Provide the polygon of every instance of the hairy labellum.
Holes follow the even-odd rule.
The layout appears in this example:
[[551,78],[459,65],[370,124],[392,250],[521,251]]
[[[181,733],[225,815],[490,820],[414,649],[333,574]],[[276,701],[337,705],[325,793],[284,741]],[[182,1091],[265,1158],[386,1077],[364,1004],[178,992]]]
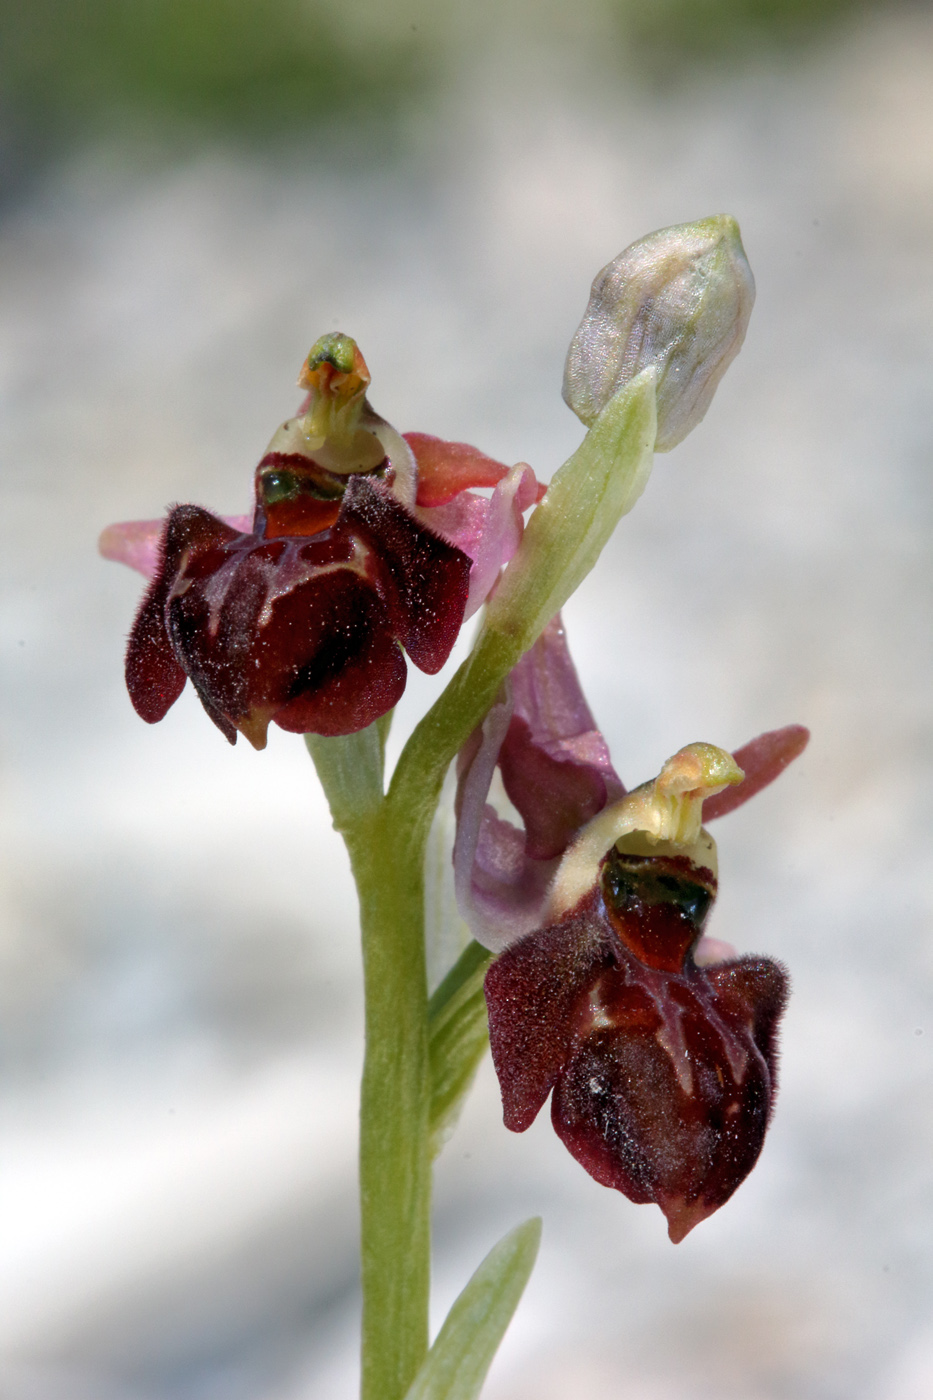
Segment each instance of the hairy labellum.
[[594,1178],[638,1203],[655,1202],[664,1211],[674,1243],[724,1203],[751,1171],[762,1147],[776,1088],[776,1029],[787,995],[787,977],[780,965],[766,958],[744,957],[710,967],[698,967],[694,955],[717,886],[714,873],[682,854],[623,854],[615,847],[605,856],[596,887],[560,919],[506,949],[485,978],[491,1046],[503,1098],[505,1125],[518,1132],[529,1127],[552,1090],[552,1121],[564,1144]]

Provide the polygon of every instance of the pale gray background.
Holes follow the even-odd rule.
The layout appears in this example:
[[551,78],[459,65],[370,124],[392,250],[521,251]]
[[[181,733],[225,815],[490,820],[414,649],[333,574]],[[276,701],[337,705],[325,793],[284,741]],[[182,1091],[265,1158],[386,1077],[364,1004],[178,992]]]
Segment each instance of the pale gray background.
[[[761,730],[800,720],[815,731],[811,750],[775,789],[718,826],[723,890],[712,933],[785,960],[794,975],[778,1111],[761,1164],[730,1206],[673,1249],[659,1213],[599,1188],[570,1160],[543,1119],[523,1138],[505,1133],[489,1065],[437,1172],[437,1318],[485,1251],[508,1226],[535,1212],[546,1220],[540,1264],[486,1389],[489,1400],[924,1400],[933,1393],[933,1081],[929,563],[933,282],[933,19],[924,7],[855,24],[793,62],[751,61],[729,75],[648,93],[592,80],[583,48],[509,35],[453,69],[442,102],[411,125],[402,153],[350,164],[307,142],[253,156],[215,144],[170,161],[111,143],[83,148],[22,187],[0,219],[3,701],[0,880],[0,1390],[3,1400],[342,1400],[355,1390],[355,1122],[361,1015],[352,887],[301,740],[274,730],[266,753],[227,746],[189,691],[157,728],[136,719],[121,684],[122,649],[141,581],[93,554],[100,526],[190,499],[233,514],[247,507],[251,469],[276,423],[294,409],[297,366],[315,336],[338,327],[358,337],[373,373],[373,403],[399,426],[465,439],[549,476],[582,434],[559,395],[562,360],[595,271],[643,231],[726,209],[738,216],[760,289],[748,341],[700,429],[657,467],[646,494],[566,613],[572,649],[621,773],[640,782],[682,743],[701,738],[734,747]],[[417,677],[399,711],[402,730],[437,685]]]

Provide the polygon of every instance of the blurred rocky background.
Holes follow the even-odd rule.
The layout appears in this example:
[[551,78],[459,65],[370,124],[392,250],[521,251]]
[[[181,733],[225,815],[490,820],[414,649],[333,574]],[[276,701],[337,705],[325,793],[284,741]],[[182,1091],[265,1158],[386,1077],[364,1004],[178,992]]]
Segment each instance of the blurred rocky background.
[[[758,731],[799,720],[813,727],[812,748],[775,788],[718,825],[723,889],[712,933],[785,960],[794,977],[777,1114],[761,1164],[728,1207],[674,1249],[658,1213],[603,1190],[570,1161],[543,1119],[523,1138],[505,1133],[489,1065],[437,1171],[437,1318],[493,1241],[521,1217],[545,1215],[542,1259],[485,1392],[491,1400],[926,1400],[933,1392],[933,993],[930,688],[933,245],[933,14],[928,6],[807,0],[387,0],[34,0],[0,5],[0,637],[0,1395],[6,1400],[347,1400],[356,1388],[355,1127],[361,1020],[354,900],[345,864],[301,741],[276,730],[265,754],[224,744],[189,691],[157,728],[137,720],[122,688],[122,651],[142,580],[94,556],[100,526],[190,499],[233,514],[247,507],[252,468],[276,424],[294,409],[299,361],[319,333],[339,328],[358,337],[373,373],[373,403],[399,426],[462,439],[549,476],[582,436],[560,398],[561,364],[596,271],[642,232],[726,209],[739,218],[760,291],[747,343],[700,428],[657,467],[646,494],[566,613],[572,650],[621,772],[635,783],[696,738],[736,747]],[[401,735],[439,684],[414,675],[395,725]]]

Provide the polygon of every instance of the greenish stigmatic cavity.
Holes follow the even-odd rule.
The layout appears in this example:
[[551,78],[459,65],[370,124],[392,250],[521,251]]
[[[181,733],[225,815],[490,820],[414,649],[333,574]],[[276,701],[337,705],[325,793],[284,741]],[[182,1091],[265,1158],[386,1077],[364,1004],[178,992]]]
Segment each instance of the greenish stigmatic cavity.
[[[271,506],[286,500],[294,500],[303,495],[317,501],[328,502],[340,500],[346,491],[346,481],[339,479],[326,480],[326,472],[319,472],[317,479],[312,473],[314,465],[309,462],[309,473],[301,475],[278,468],[263,472],[260,477],[260,488],[264,504]],[[370,474],[378,475],[378,471]]]
[[680,874],[665,867],[661,860],[621,855],[613,850],[609,853],[602,875],[603,895],[617,913],[638,915],[659,905],[676,908],[699,932],[705,924],[716,890],[691,874]]
[[263,473],[261,477],[261,489],[263,500],[267,505],[273,505],[297,496],[300,488],[298,477],[290,472],[277,470]]
[[[655,432],[654,376],[647,372],[615,395],[599,415],[577,452],[561,468],[528,525],[523,544],[507,569],[470,655],[406,742],[387,793],[384,788],[385,719],[356,734],[338,738],[305,737],[329,802],[335,827],[346,843],[359,896],[366,1005],[366,1047],[360,1105],[361,1264],[363,1297],[361,1400],[402,1400],[408,1392],[417,1397],[473,1397],[538,1247],[536,1222],[521,1227],[490,1256],[453,1309],[426,1370],[430,1276],[431,1151],[461,1102],[483,1038],[479,1010],[486,952],[473,944],[428,1003],[425,958],[425,861],[429,832],[446,771],[460,748],[484,718],[511,670],[593,565],[621,515],[630,509],[648,477]],[[486,1325],[483,1310],[495,1303]]]

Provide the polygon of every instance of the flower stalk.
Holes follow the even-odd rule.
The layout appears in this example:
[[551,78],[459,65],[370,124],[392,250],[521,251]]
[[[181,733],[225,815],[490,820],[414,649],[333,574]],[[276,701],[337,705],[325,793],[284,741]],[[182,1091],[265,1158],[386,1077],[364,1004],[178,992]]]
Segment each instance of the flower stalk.
[[394,825],[382,791],[384,735],[375,724],[357,734],[336,739],[307,734],[306,741],[329,802],[336,827],[346,845],[358,893],[364,970],[366,1048],[360,1106],[361,1269],[363,1298],[361,1397],[365,1400],[401,1400],[427,1355],[430,1272],[430,1221],[431,1175],[429,1140],[430,1080],[424,934],[424,861],[412,850],[406,824]]

